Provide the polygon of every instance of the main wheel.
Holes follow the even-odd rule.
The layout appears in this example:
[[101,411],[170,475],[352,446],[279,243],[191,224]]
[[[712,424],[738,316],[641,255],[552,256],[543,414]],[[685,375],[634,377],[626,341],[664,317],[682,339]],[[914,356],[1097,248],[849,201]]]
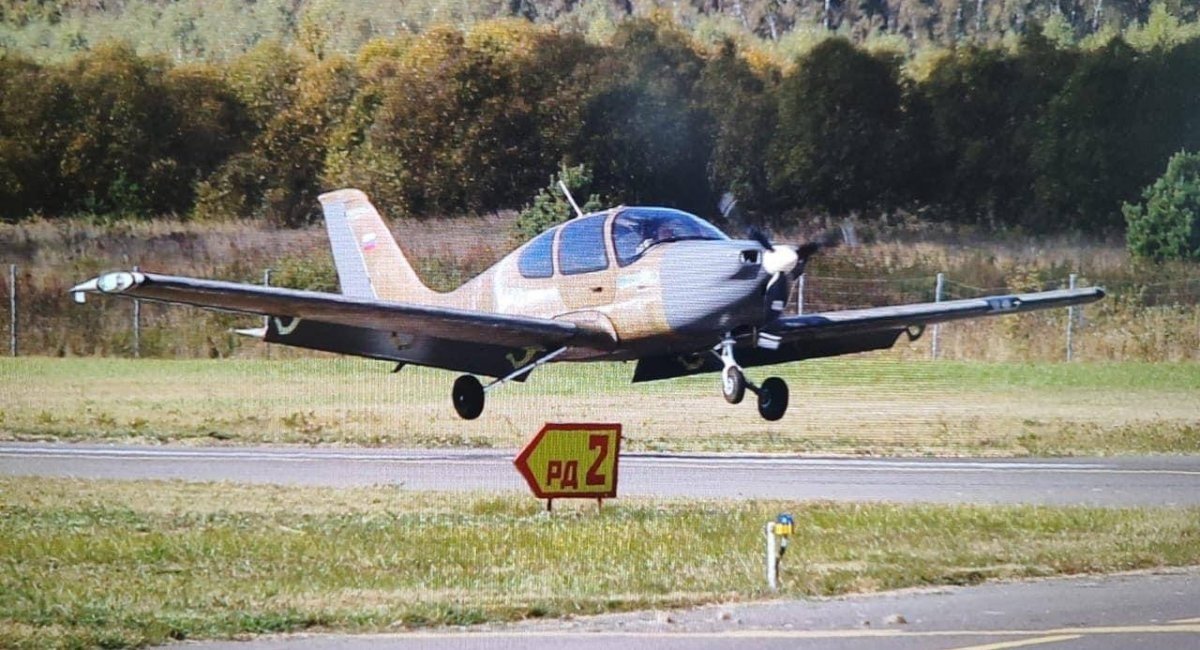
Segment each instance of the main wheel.
[[774,421],[781,419],[787,410],[789,401],[789,390],[785,381],[777,377],[770,377],[763,382],[758,391],[758,409],[760,414],[765,420]]
[[722,390],[724,398],[731,404],[738,404],[743,400],[746,389],[746,381],[744,375],[740,369],[735,366],[728,366],[722,370]]
[[462,419],[469,420],[475,419],[481,414],[484,407],[484,393],[482,385],[476,377],[469,375],[462,375],[455,381],[452,391],[452,402],[457,413]]

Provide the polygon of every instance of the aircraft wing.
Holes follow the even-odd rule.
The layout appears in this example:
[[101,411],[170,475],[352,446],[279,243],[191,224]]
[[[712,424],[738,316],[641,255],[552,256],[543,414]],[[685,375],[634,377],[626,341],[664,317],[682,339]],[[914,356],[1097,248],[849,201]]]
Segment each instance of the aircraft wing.
[[520,348],[532,346],[557,347],[567,343],[584,344],[598,337],[573,323],[546,319],[392,302],[327,293],[137,272],[115,272],[102,275],[71,288],[78,301],[86,293],[116,295],[143,300],[190,305],[231,312],[292,318],[380,331],[435,335],[446,340]]
[[792,342],[842,337],[846,335],[923,327],[930,324],[982,317],[1003,315],[1089,303],[1105,297],[1101,288],[1087,288],[982,297],[978,298],[815,313],[780,318],[763,328],[762,332],[783,342]]
[[[920,335],[926,325],[957,320],[1017,313],[1095,302],[1105,295],[1101,288],[1090,288],[985,297],[971,299],[813,313],[780,318],[760,329],[756,346],[737,350],[737,359],[742,367],[754,367],[817,358],[837,356],[890,348],[907,330],[911,339]],[[633,382],[650,381],[720,371],[723,365],[716,355],[706,350],[688,355],[664,355],[641,359],[635,371]]]

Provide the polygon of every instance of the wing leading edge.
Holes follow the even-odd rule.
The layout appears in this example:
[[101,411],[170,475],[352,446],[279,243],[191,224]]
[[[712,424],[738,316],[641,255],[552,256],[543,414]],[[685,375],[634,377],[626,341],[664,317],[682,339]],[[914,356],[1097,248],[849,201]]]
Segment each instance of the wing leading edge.
[[[965,319],[1018,313],[1090,303],[1105,297],[1102,288],[1090,288],[985,297],[972,299],[815,313],[780,318],[760,330],[759,345],[738,350],[737,358],[741,367],[753,367],[878,350],[890,348],[907,331],[915,338],[926,325]],[[706,350],[688,355],[666,355],[640,359],[633,382],[651,381],[718,371],[724,366],[716,355]]]
[[852,334],[921,327],[931,324],[982,317],[1004,315],[1090,303],[1102,299],[1105,294],[1101,288],[1087,288],[992,296],[978,298],[815,313],[780,318],[763,329],[764,333],[778,337],[785,342],[812,340],[837,337]]
[[190,305],[225,311],[299,319],[390,332],[428,333],[447,340],[521,348],[531,346],[558,347],[564,345],[600,345],[604,343],[596,333],[590,332],[573,323],[554,320],[385,301],[334,294],[138,272],[114,272],[83,282],[70,290],[78,296],[85,293],[98,293],[152,301]]

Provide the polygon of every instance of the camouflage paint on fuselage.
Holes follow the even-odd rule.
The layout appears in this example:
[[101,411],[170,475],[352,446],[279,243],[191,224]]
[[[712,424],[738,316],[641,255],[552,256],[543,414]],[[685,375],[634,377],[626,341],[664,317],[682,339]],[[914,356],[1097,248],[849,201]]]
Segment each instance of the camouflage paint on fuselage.
[[[635,358],[642,349],[695,349],[697,340],[718,340],[724,332],[762,319],[761,292],[767,277],[760,264],[761,246],[754,241],[734,241],[727,238],[662,242],[651,246],[622,267],[613,234],[614,223],[622,211],[640,209],[620,207],[582,218],[603,218],[602,242],[606,264],[603,269],[569,274],[562,269],[564,226],[555,226],[550,256],[553,272],[547,277],[528,277],[519,270],[520,257],[533,242],[528,242],[461,287],[446,293],[432,291],[422,283],[382,219],[363,193],[356,190],[341,190],[320,197],[327,210],[339,204],[344,205],[344,219],[326,217],[343,293],[367,285],[375,299],[570,321],[591,331],[607,333],[613,344],[606,348],[572,348],[562,359]],[[679,212],[680,218],[699,219]]]

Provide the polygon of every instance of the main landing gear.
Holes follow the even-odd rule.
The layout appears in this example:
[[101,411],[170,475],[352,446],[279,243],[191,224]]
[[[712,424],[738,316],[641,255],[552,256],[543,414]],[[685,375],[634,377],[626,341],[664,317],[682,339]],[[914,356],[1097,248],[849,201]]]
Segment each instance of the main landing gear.
[[778,377],[771,377],[762,382],[762,386],[756,386],[747,380],[742,370],[737,364],[733,354],[734,340],[730,337],[726,337],[719,346],[719,356],[724,366],[721,375],[723,397],[731,404],[739,404],[743,399],[747,389],[756,394],[758,410],[761,417],[769,421],[778,421],[785,414],[789,404],[789,390],[785,381]]
[[485,393],[489,390],[528,373],[539,366],[552,360],[567,351],[567,347],[562,347],[516,369],[508,375],[493,381],[485,386],[475,377],[471,375],[461,375],[454,383],[451,396],[454,409],[462,419],[471,420],[478,418],[484,409],[485,401]]

